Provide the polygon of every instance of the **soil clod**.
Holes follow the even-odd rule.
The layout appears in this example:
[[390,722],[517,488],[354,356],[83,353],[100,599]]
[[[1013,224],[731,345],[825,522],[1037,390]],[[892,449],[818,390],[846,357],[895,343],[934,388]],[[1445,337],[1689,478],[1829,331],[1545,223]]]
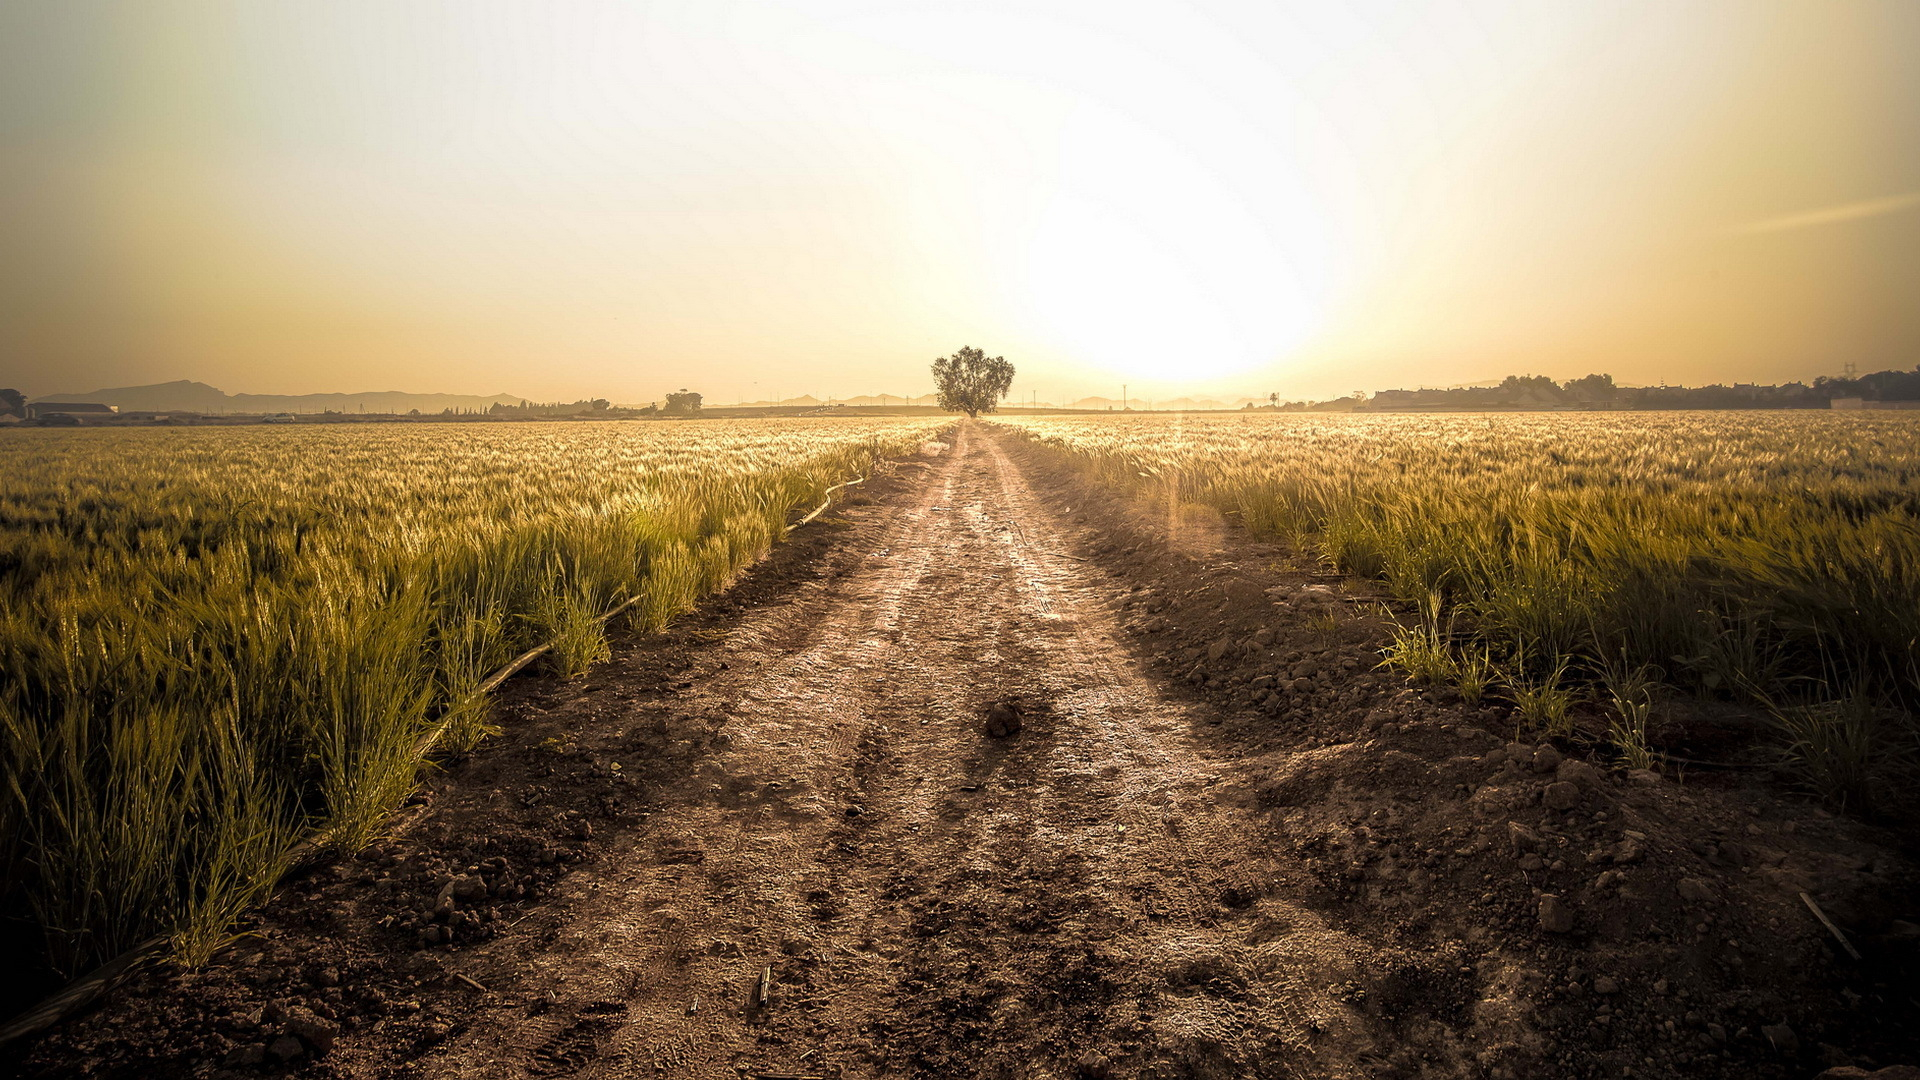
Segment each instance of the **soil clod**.
[[1019,733],[1024,727],[1023,707],[1019,701],[1009,699],[994,702],[987,707],[983,732],[990,737],[1001,738]]

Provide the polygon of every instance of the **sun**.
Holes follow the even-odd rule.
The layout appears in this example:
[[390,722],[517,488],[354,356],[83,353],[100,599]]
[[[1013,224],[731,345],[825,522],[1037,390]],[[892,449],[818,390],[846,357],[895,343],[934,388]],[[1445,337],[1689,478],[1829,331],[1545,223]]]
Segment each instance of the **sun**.
[[1252,207],[1229,186],[1211,182],[1180,161],[1151,166],[1133,154],[1119,179],[1109,170],[1100,184],[1058,191],[1037,218],[1028,247],[1024,297],[1040,336],[1085,364],[1140,378],[1187,382],[1227,376],[1281,360],[1310,336],[1319,322],[1327,268],[1325,228],[1311,206],[1283,201]]

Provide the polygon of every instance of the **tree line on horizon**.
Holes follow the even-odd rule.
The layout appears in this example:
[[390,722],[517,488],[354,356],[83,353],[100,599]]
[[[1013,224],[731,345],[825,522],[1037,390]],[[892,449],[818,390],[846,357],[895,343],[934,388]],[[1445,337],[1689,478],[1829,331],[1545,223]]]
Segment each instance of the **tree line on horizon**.
[[1363,406],[1374,409],[1408,408],[1475,409],[1578,407],[1651,410],[1674,409],[1714,409],[1829,408],[1833,399],[1859,398],[1868,401],[1920,401],[1920,367],[1909,370],[1890,369],[1857,376],[1818,376],[1811,384],[1795,381],[1779,384],[1713,384],[1697,387],[1673,386],[1631,387],[1618,386],[1610,374],[1592,374],[1562,382],[1539,375],[1508,375],[1499,385],[1378,391],[1369,397],[1358,393],[1326,401],[1280,401],[1275,394],[1267,406],[1247,405],[1248,410],[1303,411],[1340,411]]

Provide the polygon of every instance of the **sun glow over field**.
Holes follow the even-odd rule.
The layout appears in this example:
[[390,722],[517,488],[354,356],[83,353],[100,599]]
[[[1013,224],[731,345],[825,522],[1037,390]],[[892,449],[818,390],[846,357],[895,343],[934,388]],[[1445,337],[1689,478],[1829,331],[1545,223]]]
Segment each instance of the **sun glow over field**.
[[[1157,379],[1206,378],[1234,374],[1282,359],[1312,332],[1337,275],[1329,212],[1301,182],[1306,170],[1270,148],[1243,142],[1235,155],[1202,159],[1169,133],[1108,112],[1089,110],[1069,120],[1059,138],[1060,184],[1040,215],[1028,252],[1026,296],[1038,324],[1036,334],[1082,362],[1118,373]],[[1246,190],[1248,177],[1260,177],[1260,191]]]
[[1913,354],[1920,318],[1905,286],[1920,272],[1915,4],[1536,4],[1491,0],[1361,6],[1284,2],[713,0],[697,3],[319,5],[259,0],[228,14],[219,5],[11,5],[1,15],[0,157],[0,219],[25,223],[0,251],[0,384],[38,395],[193,378],[236,391],[291,393],[387,387],[643,402],[695,379],[712,398],[925,392],[925,358],[971,342],[1016,363],[1015,395],[1176,394],[1328,397],[1360,389],[1608,371],[1622,382],[1793,380]]
[[1313,329],[1313,302],[1288,277],[1285,256],[1249,222],[1230,222],[1231,210],[1206,206],[1178,228],[1151,227],[1110,204],[1064,199],[1051,208],[1033,241],[1029,264],[1029,296],[1045,334],[1054,337],[1065,352],[1094,365],[1120,373],[1159,379],[1206,378],[1239,373],[1281,358]]

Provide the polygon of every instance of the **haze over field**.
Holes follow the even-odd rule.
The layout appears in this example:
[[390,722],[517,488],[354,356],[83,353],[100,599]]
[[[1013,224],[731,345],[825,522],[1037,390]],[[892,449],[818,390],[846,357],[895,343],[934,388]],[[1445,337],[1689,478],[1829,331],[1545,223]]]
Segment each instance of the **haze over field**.
[[237,393],[401,390],[645,401],[692,383],[716,401],[925,392],[925,363],[967,342],[1016,361],[1015,398],[1069,401],[1095,394],[1327,397],[1358,387],[1462,383],[1524,370],[1563,378],[1606,370],[1625,383],[1788,380],[1841,370],[1912,366],[1920,344],[1920,5],[1909,3],[1308,4],[708,2],[680,4],[21,2],[0,9],[0,383],[35,394],[194,379]]

